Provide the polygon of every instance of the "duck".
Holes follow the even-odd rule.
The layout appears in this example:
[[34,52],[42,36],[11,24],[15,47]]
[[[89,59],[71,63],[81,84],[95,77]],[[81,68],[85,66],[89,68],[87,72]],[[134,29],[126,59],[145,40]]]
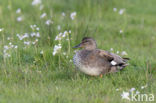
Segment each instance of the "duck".
[[76,51],[75,55],[73,57],[73,61],[76,68],[82,72],[88,75],[92,76],[96,76],[100,75],[101,76],[105,74],[118,72],[130,64],[126,63],[128,62],[129,58],[123,58],[116,54],[103,50],[97,48],[97,44],[95,40],[91,37],[84,37],[81,42],[81,43],[73,47],[74,48],[81,48],[80,50]]

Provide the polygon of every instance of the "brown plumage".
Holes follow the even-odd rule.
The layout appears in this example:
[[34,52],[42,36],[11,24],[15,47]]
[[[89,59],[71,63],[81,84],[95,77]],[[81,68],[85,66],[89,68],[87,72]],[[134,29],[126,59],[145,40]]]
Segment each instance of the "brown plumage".
[[78,45],[73,48],[82,48],[82,50],[77,51],[73,58],[74,63],[75,65],[78,69],[86,74],[91,75],[97,76],[98,75],[109,73],[116,72],[122,69],[128,65],[127,62],[128,59],[129,61],[129,58],[122,58],[119,56],[113,53],[110,53],[110,52],[98,49],[97,48],[96,42],[93,38],[89,37],[84,37],[79,45]]

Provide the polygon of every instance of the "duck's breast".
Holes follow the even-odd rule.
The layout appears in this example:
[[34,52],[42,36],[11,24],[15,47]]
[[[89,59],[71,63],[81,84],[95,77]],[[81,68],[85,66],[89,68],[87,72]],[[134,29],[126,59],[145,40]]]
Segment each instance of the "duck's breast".
[[79,51],[77,51],[73,57],[73,63],[74,63],[76,67],[80,68],[81,66],[81,59],[79,53]]

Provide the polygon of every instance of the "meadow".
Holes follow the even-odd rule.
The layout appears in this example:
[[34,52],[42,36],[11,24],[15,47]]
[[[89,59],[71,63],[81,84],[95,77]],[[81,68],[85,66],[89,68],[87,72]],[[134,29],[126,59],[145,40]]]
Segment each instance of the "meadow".
[[[135,102],[122,97],[126,94],[130,96],[132,91],[139,94],[152,94],[156,97],[156,16],[156,0],[0,0],[0,76],[0,103],[131,103]],[[72,47],[79,43],[84,36],[94,37],[97,42],[98,48],[100,48],[117,54],[126,57],[130,57],[129,66],[122,71],[117,73],[104,75],[102,78],[89,76],[75,69],[72,59],[75,51]],[[146,102],[145,100],[140,103]]]

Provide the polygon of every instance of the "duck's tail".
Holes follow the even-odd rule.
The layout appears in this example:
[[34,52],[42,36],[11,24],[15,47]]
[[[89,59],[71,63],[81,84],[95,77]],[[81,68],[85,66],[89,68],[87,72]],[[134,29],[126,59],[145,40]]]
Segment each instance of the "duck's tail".
[[131,59],[129,58],[124,58],[122,59],[126,62]]
[[126,63],[124,63],[119,66],[120,67],[120,71],[121,70],[130,64],[128,63],[127,62],[131,59],[129,58],[123,58],[123,61]]

